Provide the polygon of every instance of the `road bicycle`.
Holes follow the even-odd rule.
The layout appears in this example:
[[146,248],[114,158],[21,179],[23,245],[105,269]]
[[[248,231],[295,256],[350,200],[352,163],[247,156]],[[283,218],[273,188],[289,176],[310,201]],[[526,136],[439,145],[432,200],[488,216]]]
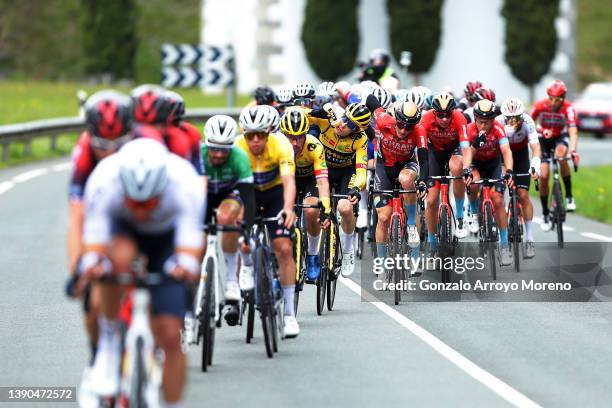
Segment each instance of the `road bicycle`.
[[[509,196],[510,198],[507,211],[508,219],[508,237],[513,250],[514,264],[516,272],[520,272],[520,258],[525,256],[524,255],[525,250],[523,241],[524,223],[522,212],[522,208],[518,200],[517,186],[515,184],[509,191]],[[521,173],[513,175],[516,177],[521,177],[525,176],[530,177],[532,173]]]
[[[569,157],[556,157],[554,153],[554,148],[551,148],[547,162],[552,162],[553,170],[552,169],[553,181],[552,195],[550,193],[550,202],[549,206],[550,212],[550,219],[552,223],[552,228],[556,230],[558,247],[563,249],[564,245],[564,241],[563,224],[566,219],[566,210],[561,187],[559,162],[571,160]],[[574,165],[575,172],[578,168]]]
[[[406,216],[403,209],[402,194],[411,193],[415,193],[417,190],[403,190],[398,180],[395,180],[394,186],[392,190],[374,190],[373,193],[379,195],[384,194],[391,195],[391,201],[392,213],[390,217],[389,229],[387,235],[387,257],[395,259],[397,257],[403,259],[408,247],[408,241],[406,227]],[[394,267],[387,271],[387,281],[394,284],[394,302],[397,306],[401,301],[401,284],[408,279],[405,268],[400,268],[394,263]]]
[[368,170],[368,193],[367,210],[368,214],[367,221],[367,239],[370,244],[372,254],[376,254],[376,240],[375,235],[377,223],[377,214],[374,201],[374,197],[373,193],[375,182],[375,176],[373,170]]

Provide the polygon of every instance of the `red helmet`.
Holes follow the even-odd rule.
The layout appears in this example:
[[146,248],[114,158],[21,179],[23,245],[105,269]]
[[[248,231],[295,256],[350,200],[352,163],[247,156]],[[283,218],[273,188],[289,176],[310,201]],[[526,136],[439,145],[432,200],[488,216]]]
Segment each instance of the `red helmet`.
[[[156,85],[144,84],[132,90],[131,95],[133,103],[133,117],[136,122],[152,124],[157,123],[165,123],[168,114],[163,114],[165,101],[163,96],[167,91],[163,88]],[[163,119],[159,117],[163,115]]]
[[464,93],[467,99],[468,98],[474,95],[477,89],[482,87],[482,83],[479,81],[471,81],[466,84],[466,85],[464,89]]
[[89,97],[84,105],[86,126],[91,136],[95,138],[100,138],[112,140],[116,139],[129,133],[132,124],[131,109],[131,101],[127,96],[119,92],[112,90],[106,90],[97,92]]
[[491,101],[494,102],[496,101],[496,96],[493,90],[489,88],[481,87],[476,90],[475,95],[476,95],[478,100],[486,99]]
[[169,103],[170,113],[167,119],[167,122],[176,125],[182,120],[185,114],[185,103],[183,97],[179,94],[175,92],[171,91],[167,91],[164,96],[167,100],[166,103]]
[[562,80],[557,79],[552,82],[547,88],[547,94],[552,97],[564,97],[567,91],[567,88],[565,84]]

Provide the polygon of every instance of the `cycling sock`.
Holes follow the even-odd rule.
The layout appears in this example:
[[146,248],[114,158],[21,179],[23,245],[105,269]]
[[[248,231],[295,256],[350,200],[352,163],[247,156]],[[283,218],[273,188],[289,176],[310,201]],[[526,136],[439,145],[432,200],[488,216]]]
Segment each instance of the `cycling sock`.
[[253,264],[253,262],[252,257],[250,253],[244,253],[240,251],[240,256],[241,264],[245,266],[252,266]]
[[343,252],[349,252],[353,251],[354,234],[354,230],[351,234],[347,234],[342,230],[344,229],[340,228],[340,235]]
[[435,234],[431,232],[428,232],[428,241],[430,250],[435,250],[437,247],[437,243]]
[[104,349],[119,353],[121,345],[120,331],[121,323],[119,319],[108,319],[104,317],[99,317],[98,322],[99,330],[99,334],[97,346],[97,350]]
[[313,236],[309,234],[307,234],[308,240],[308,255],[317,255],[318,253],[318,248],[320,237],[320,232],[318,236]]
[[475,214],[474,215],[478,213],[478,208],[477,204],[478,204],[477,200],[470,200],[469,204],[470,208],[470,210],[471,214]]
[[501,227],[499,231],[500,233],[500,243],[501,247],[508,247],[508,232],[507,228],[505,229],[501,229]]
[[290,285],[282,287],[283,293],[283,297],[285,302],[284,305],[284,316],[294,316],[294,301],[295,289],[295,285]]
[[456,218],[459,219],[463,219],[464,217],[464,198],[458,198],[457,197],[455,198],[456,210],[455,208],[456,214]]
[[361,198],[359,204],[359,209],[362,210],[367,210],[367,190],[364,190],[360,192]]
[[548,196],[540,196],[541,203],[544,216],[545,214],[546,216],[549,212],[548,205]]
[[384,243],[376,243],[376,247],[377,257],[380,258],[386,258],[387,254],[387,245]]
[[229,283],[230,281],[237,282],[238,258],[238,252],[229,253],[229,252],[223,251],[225,259],[226,271],[226,279]]
[[565,189],[566,197],[568,198],[572,198],[571,176],[572,175],[569,175],[564,177],[563,176],[563,181]]
[[411,257],[416,260],[420,257],[420,248],[418,247],[414,247],[416,248],[412,248],[411,253]]
[[410,225],[416,225],[416,204],[406,204],[404,208],[406,212],[407,218],[407,224]]
[[528,221],[526,220],[524,221],[525,225],[525,235],[526,241],[534,241],[533,234],[532,225],[532,221]]

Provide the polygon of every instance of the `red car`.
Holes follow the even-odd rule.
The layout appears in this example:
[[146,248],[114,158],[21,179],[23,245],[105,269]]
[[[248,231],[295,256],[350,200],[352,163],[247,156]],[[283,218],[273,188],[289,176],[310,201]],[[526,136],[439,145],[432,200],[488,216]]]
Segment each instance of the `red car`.
[[602,138],[607,134],[612,134],[612,82],[605,83],[601,83],[593,83],[587,86],[583,92],[573,104],[577,114],[577,122],[579,130],[585,132],[594,133],[595,137]]

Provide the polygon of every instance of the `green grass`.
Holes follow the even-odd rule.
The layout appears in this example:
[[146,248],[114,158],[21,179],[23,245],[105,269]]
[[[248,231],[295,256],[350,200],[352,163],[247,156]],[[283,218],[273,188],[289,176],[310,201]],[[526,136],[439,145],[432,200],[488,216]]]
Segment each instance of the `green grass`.
[[595,81],[612,80],[612,49],[610,45],[612,41],[612,32],[609,28],[612,17],[612,8],[608,0],[576,0],[577,12],[577,36],[576,40],[577,52],[577,74],[580,90],[589,83]]
[[[81,84],[68,82],[34,82],[0,81],[0,125],[25,122],[41,119],[76,116],[78,112],[77,91],[83,89],[89,94],[101,89],[108,88],[103,86],[89,86]],[[23,143],[12,143],[9,152],[9,161],[0,163],[0,168],[10,165],[18,164],[65,155],[69,153],[76,139],[77,134],[59,136],[56,151],[50,151],[50,138],[39,138],[32,140],[32,156],[24,156]],[[187,108],[216,107],[226,107],[226,95],[205,95],[198,89],[173,89],[184,96]],[[243,95],[237,97],[237,106],[244,106],[249,98]],[[131,87],[113,87],[128,94]]]

